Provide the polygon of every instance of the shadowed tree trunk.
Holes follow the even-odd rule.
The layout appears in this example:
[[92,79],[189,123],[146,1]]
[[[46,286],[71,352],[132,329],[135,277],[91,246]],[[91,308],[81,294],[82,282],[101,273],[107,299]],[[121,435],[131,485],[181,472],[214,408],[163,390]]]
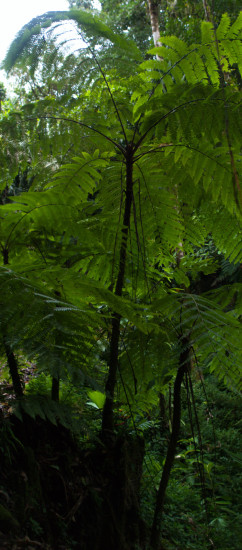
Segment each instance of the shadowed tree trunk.
[[51,397],[53,401],[59,402],[59,388],[60,382],[59,377],[53,377],[52,380]]
[[17,360],[13,352],[10,347],[6,342],[6,340],[4,337],[3,342],[6,355],[9,369],[12,380],[14,390],[16,397],[22,397],[23,395],[23,389],[21,381],[18,370],[18,367]]
[[[7,328],[2,327],[3,337],[3,343],[7,359],[9,369],[12,380],[14,390],[16,397],[23,397],[23,389],[21,381],[18,370],[17,360],[7,340]],[[3,248],[2,252],[3,256],[3,261],[4,265],[9,265],[8,248]]]
[[[114,426],[113,411],[114,392],[116,383],[118,364],[118,357],[120,334],[120,326],[121,316],[114,312],[112,320],[112,328],[110,346],[110,353],[108,366],[109,368],[107,380],[105,388],[106,394],[106,400],[104,406],[102,420],[102,438],[107,442],[113,435]],[[132,146],[127,145],[125,150],[126,164],[125,204],[123,219],[122,240],[120,250],[119,263],[119,267],[115,291],[115,296],[122,296],[124,281],[127,246],[127,241],[129,229],[131,213],[131,209],[133,194],[133,154],[134,154]]]
[[150,544],[152,550],[160,550],[161,548],[160,542],[161,532],[161,522],[166,491],[170,476],[171,471],[175,456],[177,444],[179,438],[181,418],[181,387],[184,375],[190,369],[190,355],[189,340],[185,338],[181,341],[184,348],[180,355],[179,362],[179,366],[174,384],[173,403],[173,410],[172,431],[169,443],[165,462],[157,494],[155,509],[151,533]]

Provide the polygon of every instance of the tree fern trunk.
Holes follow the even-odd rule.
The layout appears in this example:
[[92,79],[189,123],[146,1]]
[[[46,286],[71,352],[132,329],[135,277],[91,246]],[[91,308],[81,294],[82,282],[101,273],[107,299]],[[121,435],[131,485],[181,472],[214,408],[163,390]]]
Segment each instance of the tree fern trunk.
[[59,402],[59,390],[60,382],[59,377],[53,377],[52,380],[51,397],[53,401]]
[[9,345],[7,344],[5,339],[3,339],[4,346],[7,358],[8,365],[10,373],[12,380],[14,391],[16,397],[22,397],[23,395],[23,390],[20,377],[19,375],[18,368],[17,360]]
[[[181,386],[185,372],[186,372],[190,363],[190,349],[186,348],[180,354],[179,366],[174,385],[173,406],[173,412],[172,431],[168,448],[165,462],[159,487],[157,494],[156,503],[152,527],[151,533],[150,544],[152,550],[160,550],[161,522],[166,491],[169,480],[172,467],[174,460],[176,449],[180,431],[181,411]],[[186,344],[185,340],[184,344]]]
[[[114,312],[112,320],[112,328],[110,346],[110,353],[108,365],[109,369],[105,390],[106,392],[106,399],[103,411],[102,424],[102,436],[105,441],[108,441],[109,437],[112,436],[114,427],[113,410],[114,392],[116,383],[118,364],[118,357],[120,333],[120,326],[121,316]],[[122,237],[120,251],[118,275],[114,294],[117,296],[122,296],[124,281],[126,259],[127,247],[127,240],[130,222],[132,200],[133,176],[132,178],[133,166],[133,151],[132,146],[127,145],[126,150],[126,168],[125,203],[123,219]]]

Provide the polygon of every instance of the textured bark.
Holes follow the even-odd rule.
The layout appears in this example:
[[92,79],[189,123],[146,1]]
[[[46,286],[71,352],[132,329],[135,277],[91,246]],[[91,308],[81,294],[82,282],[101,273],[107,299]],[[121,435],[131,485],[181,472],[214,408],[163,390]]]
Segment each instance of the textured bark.
[[[152,550],[160,550],[161,522],[166,491],[176,451],[176,449],[180,431],[181,413],[181,386],[185,372],[188,370],[190,363],[190,348],[185,348],[180,355],[179,366],[174,385],[173,406],[173,412],[172,431],[168,448],[165,462],[159,487],[157,494],[156,503],[152,527],[151,533],[150,546]],[[185,340],[183,344],[188,344]]]
[[203,0],[203,4],[205,16],[205,20],[208,21],[210,21],[210,8],[208,4],[207,0]]
[[[114,392],[116,383],[118,364],[118,357],[120,333],[120,326],[121,316],[114,312],[112,320],[112,328],[110,346],[110,353],[108,366],[109,370],[105,389],[106,393],[106,399],[103,411],[102,424],[102,439],[107,442],[113,434],[114,426],[113,410]],[[127,240],[130,222],[133,187],[133,180],[132,176],[133,168],[133,151],[132,146],[127,145],[126,150],[126,176],[125,195],[126,193],[123,221],[122,238],[120,251],[118,275],[114,294],[117,296],[122,296],[124,281],[127,246]]]
[[154,44],[156,47],[161,46],[160,38],[159,23],[159,8],[160,4],[159,0],[148,0],[149,12],[150,19]]

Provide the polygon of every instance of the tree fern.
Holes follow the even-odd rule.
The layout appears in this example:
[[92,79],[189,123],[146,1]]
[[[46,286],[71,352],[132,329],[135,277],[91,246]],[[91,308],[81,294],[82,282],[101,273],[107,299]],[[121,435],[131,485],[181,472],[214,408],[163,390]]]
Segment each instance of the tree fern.
[[[43,33],[67,20],[73,20],[81,27],[91,47],[76,56],[77,63],[84,63],[74,77],[91,68],[93,73],[75,88],[78,98],[58,94],[35,101],[27,101],[14,116],[30,154],[33,173],[42,165],[43,172],[29,191],[8,198],[1,207],[1,235],[2,264],[0,275],[5,294],[1,298],[1,327],[9,326],[8,342],[15,351],[23,350],[27,357],[36,356],[38,370],[105,393],[106,398],[102,412],[102,439],[108,447],[115,437],[115,409],[120,400],[134,416],[142,408],[148,395],[147,409],[158,404],[160,392],[165,392],[168,384],[174,382],[174,419],[170,445],[177,441],[181,382],[194,364],[212,372],[236,390],[241,390],[241,361],[240,330],[241,290],[238,281],[231,288],[218,281],[219,262],[208,253],[208,241],[212,241],[228,262],[241,262],[241,247],[239,239],[241,227],[240,189],[238,181],[240,164],[239,111],[240,91],[224,79],[223,70],[232,75],[231,65],[240,63],[236,47],[241,29],[240,17],[231,27],[226,15],[215,33],[210,23],[203,23],[201,44],[188,45],[175,37],[164,37],[163,47],[149,52],[163,57],[163,61],[149,59],[138,66],[140,55],[134,46],[111,31],[97,18],[79,11],[46,14],[34,20],[21,31],[9,51],[5,63],[7,69],[26,58],[33,78],[39,70],[33,59],[38,51],[46,55]],[[214,276],[208,293],[199,287],[198,278]],[[121,58],[123,67],[120,73],[113,60],[107,60],[111,50]],[[48,63],[56,62],[56,45],[47,52]],[[56,421],[56,412],[46,413],[44,404],[42,415]],[[6,125],[10,136],[10,119]],[[18,164],[13,161],[12,174]],[[4,183],[8,182],[5,168]]]

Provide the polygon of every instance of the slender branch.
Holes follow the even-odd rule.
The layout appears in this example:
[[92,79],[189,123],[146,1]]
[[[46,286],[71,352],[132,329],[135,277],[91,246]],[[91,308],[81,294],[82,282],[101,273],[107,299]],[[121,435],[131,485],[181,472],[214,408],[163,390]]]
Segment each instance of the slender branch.
[[153,123],[150,127],[143,135],[135,146],[135,151],[138,150],[138,149],[150,131],[158,125],[161,121],[166,119],[169,115],[175,113],[181,108],[188,105],[206,100],[208,98],[197,98],[199,99],[189,101],[179,105],[180,106],[176,107],[173,108],[164,115],[161,116],[157,121]]
[[[164,153],[163,148],[168,147],[183,147],[192,151],[194,151],[209,159],[210,160],[214,161],[217,165],[221,167],[230,174],[230,170],[225,166],[222,164],[215,158],[202,151],[201,150],[186,144],[180,143],[182,144],[161,144],[155,148],[147,151],[143,153],[134,158],[134,162],[138,160],[144,156],[150,153]],[[217,152],[219,152],[219,149],[217,149]]]
[[[21,222],[24,218],[35,210],[37,210],[43,208],[47,206],[58,206],[61,204],[55,203],[48,203],[46,204],[31,208],[29,211],[24,213],[22,217],[18,220],[12,228],[7,238],[3,252],[5,252],[6,251],[8,246],[9,246],[10,238],[12,234],[16,228]],[[18,204],[23,204],[19,202],[18,202]],[[8,261],[3,263],[8,263]],[[75,208],[73,207],[71,206],[71,208]]]
[[[157,121],[153,123],[147,131],[141,137],[139,141],[135,144],[134,151],[137,151],[141,144],[144,140],[149,132],[161,122],[161,121],[166,119],[169,115],[177,112],[180,108],[185,107],[192,104],[200,102],[207,101],[207,98],[196,98],[198,99],[191,100],[183,103],[173,108],[168,112],[164,115],[161,116]],[[216,99],[210,101],[218,102],[216,101],[223,101],[223,99],[216,98]]]
[[73,123],[86,128],[100,135],[110,142],[124,154],[125,153],[125,149],[118,143],[117,143],[109,137],[99,130],[90,126],[87,124],[68,117],[54,116],[52,115],[44,116],[41,115],[37,117],[27,117],[27,119],[31,120],[48,119],[57,120],[61,120]]
[[159,237],[161,243],[162,241],[161,235],[159,227],[159,223],[157,219],[157,215],[155,209],[154,202],[153,204],[152,198],[150,194],[147,182],[144,174],[143,171],[139,165],[138,163],[137,166],[139,170],[141,173],[148,196],[151,206],[155,221],[157,225],[157,230]]
[[118,119],[124,136],[127,145],[128,142],[126,134],[119,111],[116,104],[115,100],[108,82],[105,74],[94,52],[90,46],[88,48],[92,55],[98,67],[106,85],[110,96]]
[[[160,81],[159,80],[155,86],[154,86],[150,96],[148,99],[148,101],[152,98],[156,89],[161,82],[164,78],[166,76],[171,73],[172,70],[182,61],[186,58],[192,53],[199,50],[200,47],[204,47],[204,45],[204,44],[201,44],[190,50],[181,57],[165,72],[164,72],[159,68],[158,67],[158,72],[162,73]],[[213,41],[206,43],[205,45],[209,45],[214,44],[214,41]],[[142,113],[140,116],[141,119],[142,115]]]

